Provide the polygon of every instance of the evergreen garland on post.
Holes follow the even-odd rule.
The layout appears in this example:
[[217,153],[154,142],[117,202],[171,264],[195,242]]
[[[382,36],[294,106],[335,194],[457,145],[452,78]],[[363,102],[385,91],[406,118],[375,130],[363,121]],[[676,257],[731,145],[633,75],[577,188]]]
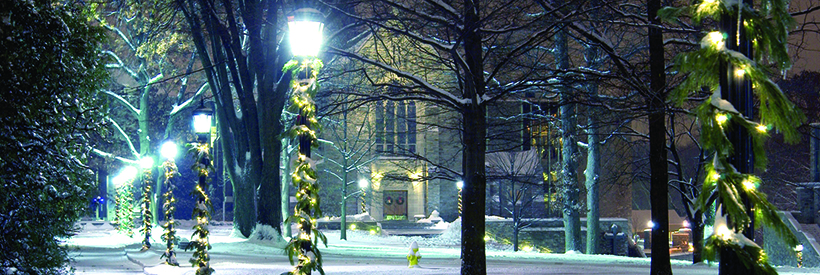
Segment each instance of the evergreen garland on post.
[[[297,204],[294,209],[293,215],[287,218],[286,224],[296,223],[300,231],[298,236],[291,239],[286,248],[291,264],[296,264],[295,269],[289,274],[310,274],[314,269],[323,274],[321,253],[318,249],[318,240],[327,246],[327,238],[315,226],[316,220],[321,214],[319,192],[315,167],[316,162],[300,151],[292,175],[292,184],[297,190],[296,196]],[[288,132],[291,138],[306,139],[313,148],[318,147],[316,131],[320,126],[315,116],[316,108],[313,98],[318,90],[317,76],[323,65],[320,59],[308,59],[300,61],[292,60],[285,65],[283,69],[286,72],[290,71],[293,75],[291,104],[287,110],[293,113],[298,113],[300,122],[293,126]],[[294,255],[299,261],[294,263]],[[299,78],[300,74],[308,76]]]
[[144,239],[142,243],[142,252],[151,248],[150,238],[151,236],[153,214],[151,211],[151,197],[152,191],[151,184],[151,173],[150,169],[144,169],[143,178],[143,183],[144,187],[143,191],[143,197],[142,201],[143,227],[141,231],[144,235]]
[[179,240],[176,236],[176,231],[175,227],[178,223],[174,220],[174,216],[176,209],[176,203],[173,191],[174,191],[175,187],[172,183],[172,178],[177,175],[177,168],[175,164],[172,160],[168,160],[163,163],[163,168],[165,172],[165,185],[167,190],[163,195],[164,200],[163,207],[165,219],[165,223],[163,224],[164,232],[161,237],[166,243],[166,250],[160,259],[165,258],[166,265],[179,266],[174,248],[178,244]]
[[[804,117],[785,96],[776,84],[769,79],[771,74],[766,65],[773,65],[782,70],[789,69],[790,63],[786,50],[788,30],[794,22],[786,9],[788,4],[783,0],[762,0],[758,9],[744,4],[742,0],[704,0],[682,8],[666,7],[658,15],[667,21],[674,21],[682,15],[690,15],[697,24],[706,18],[717,20],[722,15],[737,15],[738,29],[743,28],[753,47],[754,56],[750,59],[739,52],[727,49],[726,43],[740,43],[736,41],[726,41],[729,35],[718,31],[709,32],[701,41],[700,48],[694,51],[680,54],[674,60],[677,71],[688,76],[673,92],[672,97],[680,105],[693,93],[707,87],[713,91],[713,95],[694,110],[701,124],[701,140],[704,149],[713,152],[713,160],[705,165],[706,175],[702,191],[697,201],[697,206],[706,209],[716,202],[726,215],[716,217],[715,232],[705,243],[704,259],[715,261],[720,251],[731,251],[754,274],[777,274],[776,270],[768,263],[765,251],[741,233],[751,225],[751,218],[747,213],[754,213],[756,225],[771,227],[792,247],[797,246],[797,240],[776,213],[776,209],[757,188],[762,180],[754,175],[739,173],[729,160],[733,153],[732,144],[727,134],[732,124],[746,128],[751,136],[756,169],[764,169],[767,161],[764,149],[764,142],[773,127],[782,132],[787,142],[798,142],[800,136],[795,128],[804,121]],[[734,77],[750,81],[758,103],[758,122],[739,113],[731,103],[722,97],[719,86],[720,62],[725,62],[734,68]],[[747,209],[742,200],[745,195],[752,209]],[[772,64],[761,64],[765,60]]]
[[192,217],[197,223],[193,226],[194,232],[191,237],[191,243],[185,248],[186,252],[189,248],[195,249],[191,259],[189,261],[193,267],[197,267],[196,275],[211,275],[215,270],[209,266],[209,262],[210,258],[208,252],[211,247],[209,240],[209,221],[211,217],[210,210],[212,205],[207,193],[209,189],[208,182],[209,171],[214,171],[210,159],[208,143],[195,144],[192,149],[196,157],[196,163],[191,167],[198,174],[199,180],[192,195],[196,197],[197,201],[192,213]]
[[116,188],[117,194],[115,201],[116,205],[116,215],[115,220],[118,226],[118,232],[125,234],[130,237],[134,235],[133,228],[134,225],[132,212],[133,210],[133,179],[129,179]]

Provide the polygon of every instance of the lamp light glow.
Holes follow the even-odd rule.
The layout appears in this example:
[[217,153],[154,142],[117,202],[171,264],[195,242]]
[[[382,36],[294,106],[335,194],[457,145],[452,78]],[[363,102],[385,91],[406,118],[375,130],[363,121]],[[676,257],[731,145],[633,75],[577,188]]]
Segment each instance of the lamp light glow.
[[203,134],[210,133],[211,127],[212,114],[213,114],[212,110],[204,105],[204,102],[201,102],[200,106],[196,109],[194,111],[192,115],[193,117],[193,129],[195,133],[199,134]]
[[457,181],[456,183],[456,187],[459,189],[463,189],[464,183],[463,181]]
[[362,178],[363,179],[359,179],[358,184],[358,186],[361,188],[359,189],[363,189],[367,188],[368,184],[368,183],[366,179]]
[[140,163],[140,167],[144,169],[149,169],[153,166],[154,162],[153,158],[149,156],[144,156],[146,157],[142,157],[139,162]]
[[133,166],[126,166],[121,170],[119,174],[112,179],[112,183],[116,186],[119,187],[126,183],[127,182],[135,178],[137,174],[137,168]]
[[294,11],[294,15],[288,17],[289,38],[292,53],[294,56],[307,57],[312,57],[317,56],[323,41],[322,33],[324,25],[323,20],[324,17],[318,10],[310,8],[304,8]]
[[178,153],[178,149],[176,145],[173,141],[166,141],[161,147],[160,152],[162,156],[166,159],[173,160],[176,156]]

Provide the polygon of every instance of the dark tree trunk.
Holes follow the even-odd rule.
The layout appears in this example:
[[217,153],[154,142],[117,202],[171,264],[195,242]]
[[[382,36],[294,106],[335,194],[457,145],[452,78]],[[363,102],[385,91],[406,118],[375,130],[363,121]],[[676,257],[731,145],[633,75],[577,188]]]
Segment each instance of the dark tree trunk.
[[485,200],[486,176],[485,172],[486,136],[486,109],[482,99],[485,90],[482,39],[478,29],[481,23],[478,12],[480,8],[477,0],[467,0],[463,8],[464,18],[464,51],[466,66],[465,71],[463,96],[472,102],[462,106],[464,151],[463,155],[462,170],[464,176],[462,224],[462,259],[461,274],[478,275],[486,274],[486,264],[484,239],[485,231]]
[[657,17],[657,13],[661,6],[661,0],[649,0],[648,5],[648,15],[650,23],[649,32],[650,92],[647,102],[648,108],[650,154],[649,158],[650,166],[650,181],[651,215],[654,227],[651,234],[652,250],[651,268],[650,275],[661,275],[672,274],[669,254],[668,209],[668,169],[666,143],[666,122],[665,103],[666,99],[665,86],[665,78],[663,36],[661,29],[655,26],[660,26],[660,21]]

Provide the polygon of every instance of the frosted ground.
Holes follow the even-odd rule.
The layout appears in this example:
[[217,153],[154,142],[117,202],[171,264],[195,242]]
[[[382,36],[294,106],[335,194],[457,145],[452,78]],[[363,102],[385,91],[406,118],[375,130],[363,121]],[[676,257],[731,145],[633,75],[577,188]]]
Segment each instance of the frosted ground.
[[[328,247],[321,246],[320,250],[324,258],[324,269],[327,274],[458,274],[460,270],[459,222],[453,224],[441,223],[435,225],[445,230],[440,236],[432,238],[391,236],[363,231],[348,231],[348,241],[339,240],[340,230],[323,231],[328,239]],[[136,234],[131,238],[115,231],[111,224],[86,222],[80,233],[65,243],[73,248],[71,255],[75,258],[72,264],[78,274],[194,274],[194,270],[187,261],[192,253],[178,250],[179,267],[166,266],[160,258],[164,250],[164,244],[160,242],[161,228],[155,228],[152,235],[152,249],[140,252],[142,236]],[[602,255],[564,254],[548,254],[532,252],[512,252],[512,247],[489,240],[487,247],[487,274],[649,274],[649,259]],[[216,274],[258,275],[265,274],[279,274],[293,269],[282,248],[286,242],[269,235],[270,230],[259,228],[258,233],[246,239],[235,235],[230,224],[217,224],[211,225],[211,266],[216,270]],[[692,265],[688,262],[672,260],[673,272],[677,275],[697,275],[718,274],[717,266]],[[420,261],[420,268],[409,269],[405,258],[409,244],[417,240],[423,257]],[[812,269],[783,267],[778,269],[781,274],[820,274],[820,269]],[[190,221],[182,221],[178,234],[183,237],[190,237],[192,233]]]

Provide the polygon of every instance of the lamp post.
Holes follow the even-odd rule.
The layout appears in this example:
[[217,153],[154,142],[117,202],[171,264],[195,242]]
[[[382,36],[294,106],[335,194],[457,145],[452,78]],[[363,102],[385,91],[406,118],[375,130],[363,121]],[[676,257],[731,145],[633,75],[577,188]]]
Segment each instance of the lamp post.
[[462,180],[460,180],[456,182],[456,186],[458,190],[458,208],[459,216],[461,216],[462,208],[462,191],[464,183]]
[[[322,41],[323,20],[324,16],[317,10],[308,8],[300,8],[288,17],[289,39],[294,59],[286,65],[285,69],[294,72],[294,77],[291,84],[293,91],[289,112],[298,113],[296,125],[290,132],[291,136],[298,137],[299,141],[299,153],[293,173],[293,184],[297,189],[296,198],[298,202],[293,214],[288,219],[288,223],[297,223],[300,230],[298,237],[291,239],[287,247],[292,262],[295,255],[297,259],[294,274],[310,274],[314,269],[322,272],[321,263],[316,256],[318,253],[317,244],[312,241],[312,235],[315,227],[314,222],[320,212],[319,203],[318,185],[316,179],[315,162],[311,160],[310,148],[316,141],[315,129],[317,129],[318,121],[315,116],[316,108],[312,98],[314,94],[318,91],[317,76],[323,64],[317,57]],[[316,240],[325,239],[321,232],[316,231]]]
[[165,180],[164,184],[167,190],[163,195],[164,202],[163,207],[165,222],[162,226],[164,230],[164,232],[160,239],[166,241],[166,252],[160,257],[165,259],[166,263],[173,266],[179,265],[175,255],[174,247],[178,241],[175,235],[176,232],[174,216],[176,208],[175,198],[173,192],[175,187],[172,183],[172,179],[177,173],[177,169],[174,160],[178,153],[177,145],[171,141],[166,141],[161,147],[160,152],[162,157],[166,159],[162,166],[165,173]]
[[112,179],[117,191],[117,195],[115,200],[116,204],[116,215],[115,219],[118,226],[118,231],[131,237],[133,233],[133,184],[132,183],[138,172],[136,167],[130,166],[125,166],[117,176]]
[[196,223],[193,227],[194,233],[191,240],[191,244],[186,249],[191,248],[195,249],[194,256],[197,259],[191,262],[197,269],[197,274],[210,274],[214,271],[209,265],[209,258],[208,251],[210,248],[208,227],[210,214],[211,202],[207,193],[209,189],[207,182],[208,173],[213,170],[209,153],[209,138],[211,125],[212,109],[205,107],[203,102],[200,106],[193,111],[193,130],[197,133],[198,141],[194,148],[196,163],[193,169],[198,175],[199,179],[194,193],[197,195],[197,199],[192,216],[196,217]]
[[152,157],[149,156],[145,156],[140,159],[140,166],[143,171],[143,198],[142,202],[143,225],[142,232],[144,235],[142,250],[144,251],[151,248],[150,238],[151,234],[153,214],[151,211],[151,196],[152,192],[151,183],[151,169],[153,166],[154,161]]

